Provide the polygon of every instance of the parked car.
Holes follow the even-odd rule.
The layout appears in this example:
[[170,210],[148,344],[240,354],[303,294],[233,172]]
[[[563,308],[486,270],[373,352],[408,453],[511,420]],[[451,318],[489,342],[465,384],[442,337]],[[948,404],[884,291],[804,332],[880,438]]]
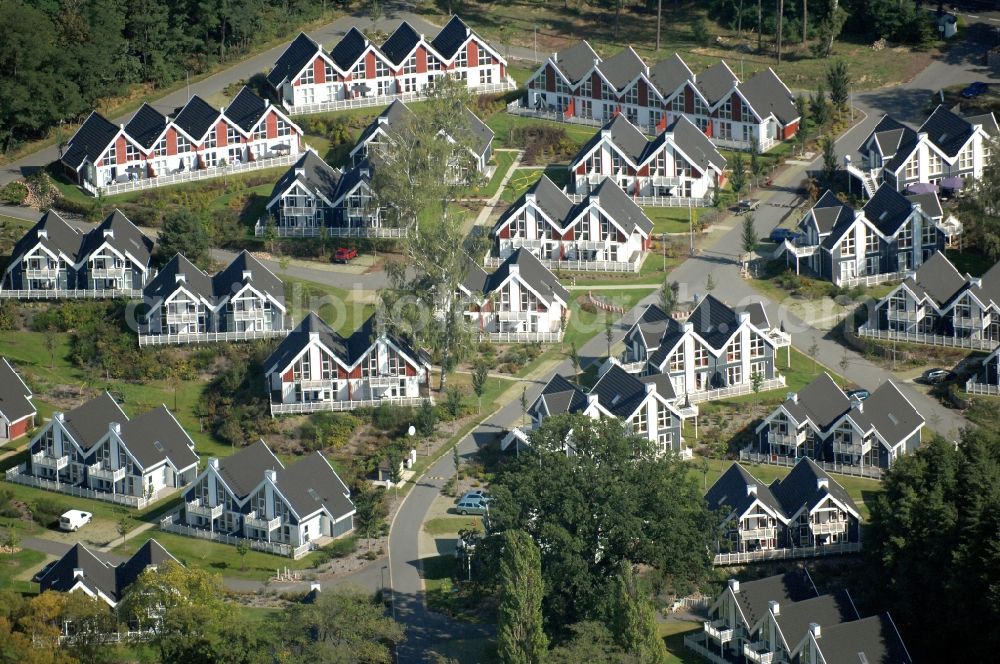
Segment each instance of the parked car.
[[52,561],[43,566],[39,571],[34,577],[33,579],[35,582],[39,582],[56,564],[58,560]]
[[341,247],[336,250],[333,261],[337,263],[346,263],[357,257],[357,250],[353,248],[347,248]]
[[61,515],[59,523],[60,529],[66,531],[76,531],[87,524],[92,520],[92,513],[79,510],[71,510]]
[[927,370],[923,373],[921,378],[924,383],[932,385],[942,383],[956,378],[956,374],[954,372],[939,368],[936,368]]
[[855,389],[847,392],[847,396],[856,398],[860,401],[863,401],[869,398],[871,395],[870,391],[865,389]]
[[486,491],[482,489],[474,489],[465,493],[459,502],[470,500],[481,500],[485,502],[490,502],[492,499]]
[[973,98],[978,96],[987,92],[989,87],[987,83],[980,81],[971,84],[961,91],[961,96],[964,98]]
[[455,511],[464,516],[469,514],[480,515],[486,514],[487,510],[487,503],[480,499],[464,499],[456,505]]
[[800,234],[791,229],[781,228],[775,228],[770,234],[769,238],[771,242],[778,244],[784,242],[785,240],[794,241]]

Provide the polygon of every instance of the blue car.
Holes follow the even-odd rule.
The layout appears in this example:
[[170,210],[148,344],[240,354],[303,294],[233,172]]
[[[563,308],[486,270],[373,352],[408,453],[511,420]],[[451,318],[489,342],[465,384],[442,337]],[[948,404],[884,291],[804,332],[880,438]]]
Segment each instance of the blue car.
[[794,241],[799,234],[793,230],[784,228],[776,228],[770,233],[769,240],[777,244],[786,241],[784,240]]
[[962,98],[973,98],[985,93],[988,89],[988,84],[984,82],[975,82],[966,87],[961,93]]

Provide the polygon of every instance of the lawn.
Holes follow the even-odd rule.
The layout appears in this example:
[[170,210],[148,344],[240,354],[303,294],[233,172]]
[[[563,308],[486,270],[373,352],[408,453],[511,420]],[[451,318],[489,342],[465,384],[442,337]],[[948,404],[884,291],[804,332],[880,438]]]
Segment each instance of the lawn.
[[455,534],[464,529],[482,530],[482,519],[479,517],[438,517],[425,522],[422,528],[430,535],[435,536],[451,534]]
[[501,201],[508,203],[514,202],[537,182],[540,177],[544,174],[555,184],[560,187],[564,187],[568,183],[569,175],[566,165],[552,164],[545,167],[521,167],[511,176],[501,196]]
[[648,218],[654,222],[653,232],[654,236],[665,233],[678,234],[687,234],[690,230],[691,217],[692,213],[695,219],[709,209],[705,208],[665,207],[644,207],[643,210]]
[[286,287],[286,302],[292,317],[292,325],[297,325],[310,310],[314,312],[341,334],[348,335],[356,330],[375,311],[374,302],[369,298],[370,293],[366,291],[349,291],[333,286],[284,276],[282,279]]
[[700,623],[685,621],[670,620],[658,624],[658,633],[664,640],[668,653],[664,664],[703,664],[703,660],[692,652],[686,649],[683,644],[683,637],[693,632],[699,631],[703,628]]
[[24,549],[12,555],[8,554],[0,554],[0,589],[9,589],[24,593],[37,593],[37,584],[31,581],[16,580],[16,577],[30,569],[41,564],[46,558],[45,554],[30,549]]
[[[567,322],[562,346],[568,349],[571,343],[575,343],[578,348],[595,336],[604,334],[606,317],[616,322],[622,314],[605,312],[599,309],[593,312],[583,311],[577,298],[587,295],[585,291],[575,290],[571,292],[570,308],[571,314]],[[654,288],[648,289],[595,289],[590,292],[597,298],[607,303],[622,307],[627,311],[634,307],[639,301],[654,292]]]
[[453,576],[456,572],[456,558],[451,554],[424,558],[420,561],[427,605],[431,610],[450,615],[456,608]]
[[494,160],[496,167],[494,174],[487,183],[480,188],[474,189],[470,193],[471,196],[488,199],[493,197],[497,191],[503,178],[510,169],[516,159],[517,153],[509,150],[494,152]]
[[564,129],[570,141],[576,144],[579,149],[599,130],[597,128],[578,124],[566,123],[515,115],[502,111],[493,114],[486,120],[486,124],[493,130],[495,135],[494,146],[506,148],[523,148],[524,146],[514,141],[513,132],[514,128],[542,125]]

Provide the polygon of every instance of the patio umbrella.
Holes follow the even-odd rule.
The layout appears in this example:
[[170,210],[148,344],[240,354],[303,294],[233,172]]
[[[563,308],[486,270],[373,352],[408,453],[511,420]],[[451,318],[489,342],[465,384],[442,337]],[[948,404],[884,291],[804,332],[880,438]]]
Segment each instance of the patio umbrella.
[[938,189],[938,185],[931,183],[916,183],[908,185],[907,189],[910,193],[914,194],[937,193]]
[[959,191],[963,188],[964,182],[964,178],[956,176],[952,176],[943,179],[940,184],[942,188],[954,191]]

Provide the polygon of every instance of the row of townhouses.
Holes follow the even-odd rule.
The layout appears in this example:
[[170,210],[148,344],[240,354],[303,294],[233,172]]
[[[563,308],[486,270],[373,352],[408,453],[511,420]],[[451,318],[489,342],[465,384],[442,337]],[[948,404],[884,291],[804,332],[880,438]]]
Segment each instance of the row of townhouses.
[[51,591],[69,593],[78,592],[105,602],[109,609],[115,609],[131,585],[145,572],[154,571],[168,562],[181,565],[179,561],[154,539],[149,539],[132,555],[120,563],[114,563],[102,553],[93,551],[83,544],[77,543],[51,566],[39,580],[39,592]]
[[247,252],[243,251],[223,270],[211,276],[193,264],[180,254],[175,255],[142,290],[146,308],[145,321],[139,324],[139,345],[231,340],[244,340],[277,336],[288,329],[283,282]]
[[861,538],[861,517],[856,505],[842,486],[807,456],[800,460],[785,478],[774,480],[770,486],[753,477],[740,463],[735,463],[709,488],[705,498],[710,508],[721,513],[722,523],[717,549],[722,563],[733,563],[739,560],[726,560],[726,554],[752,554],[758,552],[773,552],[783,549],[813,549],[822,554],[824,548],[832,551],[843,551],[846,544],[854,544],[859,549]]
[[54,490],[78,493],[81,488],[90,496],[132,506],[141,506],[156,499],[160,492],[182,487],[193,480],[197,472],[198,459],[192,440],[164,405],[130,419],[111,395],[106,392],[69,411],[57,411],[29,443],[29,461],[7,471],[8,480]]
[[33,402],[33,393],[24,380],[6,358],[0,357],[0,441],[7,442],[24,436],[34,427],[37,410]]
[[290,548],[294,557],[304,555],[315,543],[342,536],[353,530],[354,505],[348,489],[323,454],[316,452],[285,466],[263,441],[258,441],[223,459],[210,458],[205,468],[184,492],[184,514],[180,521],[161,524],[166,530],[189,534],[192,527],[214,534],[247,539],[254,543],[282,544]]
[[686,116],[679,116],[650,140],[623,115],[618,115],[607,123],[586,143],[569,164],[571,190],[578,194],[586,194],[600,185],[605,178],[611,178],[625,192],[643,205],[711,205],[712,187],[722,187],[727,162],[710,140]]
[[393,98],[411,100],[423,98],[439,76],[450,76],[466,82],[469,89],[478,92],[500,92],[513,89],[514,83],[507,73],[507,62],[500,52],[468,27],[458,16],[454,16],[433,38],[427,39],[405,21],[381,44],[376,44],[356,27],[352,27],[329,51],[303,33],[290,43],[267,75],[267,79],[286,108],[294,114],[312,113],[389,103]]
[[937,253],[925,262],[915,272],[879,301],[860,330],[860,334],[908,341],[958,345],[964,345],[982,350],[992,350],[1000,341],[1000,262],[980,277],[961,274],[943,253]]
[[752,455],[761,455],[766,458],[780,457],[792,461],[807,458],[821,463],[864,469],[887,469],[899,458],[915,450],[920,444],[925,419],[891,380],[885,381],[865,399],[848,396],[826,372],[796,393],[790,393],[787,399],[764,418],[755,431],[755,438],[746,451]]
[[696,76],[677,54],[649,66],[630,46],[608,59],[602,59],[585,40],[548,57],[528,82],[524,108],[511,108],[512,112],[556,117],[567,121],[601,125],[620,114],[648,134],[659,134],[681,117],[685,117],[716,144],[725,147],[745,149],[755,143],[762,152],[796,134],[800,120],[793,94],[769,67],[744,82],[722,60]]
[[886,183],[898,191],[924,193],[941,189],[956,193],[969,186],[982,175],[1000,131],[994,113],[963,117],[941,104],[916,131],[888,115],[884,115],[858,149],[861,156],[860,166],[847,161],[847,172],[861,182],[867,196],[873,196],[881,183]]
[[762,306],[758,302],[738,307],[730,307],[712,295],[706,295],[685,320],[678,320],[655,305],[650,304],[624,337],[625,350],[622,360],[623,366],[631,372],[647,375],[663,374],[669,377],[675,394],[684,396],[686,401],[696,402],[751,392],[755,374],[761,377],[759,391],[782,388],[786,382],[776,367],[778,350],[790,346],[790,337],[781,330],[772,327]]
[[[318,236],[325,232],[328,236],[381,237],[398,237],[405,233],[405,229],[383,227],[381,211],[373,196],[371,185],[373,159],[389,157],[414,113],[401,101],[395,101],[378,116],[364,131],[348,156],[348,164],[343,170],[327,164],[310,149],[277,181],[266,206],[267,218],[256,225],[256,235],[264,235],[269,224],[279,236]],[[493,131],[467,108],[463,111],[464,131],[461,137],[442,136],[443,140],[462,144],[469,153],[459,155],[444,168],[457,179],[470,168],[488,177],[491,170]]]
[[91,193],[115,194],[130,190],[159,186],[287,163],[302,147],[302,130],[281,110],[244,86],[227,107],[216,108],[197,95],[190,98],[183,107],[169,116],[144,103],[126,124],[116,125],[94,110],[69,141],[60,161],[70,179]]
[[710,619],[704,622],[702,634],[684,637],[685,645],[714,664],[751,663],[847,664],[852,663],[910,664],[913,660],[888,612],[862,618],[848,590],[844,589],[831,594],[821,594],[805,567],[787,573],[750,581],[731,580],[710,607]]
[[794,260],[797,273],[804,270],[842,287],[902,279],[929,259],[954,243],[962,231],[962,224],[950,214],[946,220],[938,196],[934,193],[903,195],[887,184],[882,184],[860,210],[855,210],[827,190],[798,224],[799,233],[794,240],[786,240],[778,251],[784,253],[787,262]]
[[617,271],[638,271],[650,248],[653,223],[636,203],[611,179],[605,178],[576,202],[544,175],[505,211],[492,228],[493,248],[485,263],[496,265],[522,248],[542,261],[546,267]]
[[81,297],[112,297],[138,294],[154,272],[150,264],[153,242],[117,209],[89,232],[81,232],[69,224],[53,210],[48,210],[16,243],[0,283],[0,296],[33,299]]
[[684,447],[681,432],[684,418],[697,416],[697,406],[684,406],[673,391],[670,381],[664,376],[636,376],[625,371],[617,363],[611,362],[591,389],[586,390],[558,373],[550,379],[528,411],[533,429],[539,427],[546,418],[564,414],[582,414],[593,419],[616,418],[622,421],[631,433],[647,439],[653,444],[658,454],[673,453],[688,457],[691,452]]

